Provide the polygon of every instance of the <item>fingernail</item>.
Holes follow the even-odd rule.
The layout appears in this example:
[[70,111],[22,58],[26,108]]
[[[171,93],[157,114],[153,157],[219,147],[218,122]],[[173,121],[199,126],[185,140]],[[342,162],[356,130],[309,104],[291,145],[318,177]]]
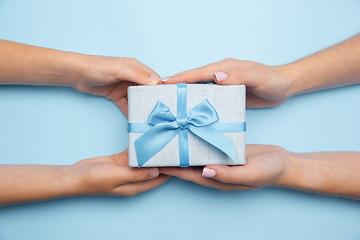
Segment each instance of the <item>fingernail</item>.
[[215,177],[216,173],[216,171],[212,169],[204,168],[203,171],[202,175],[203,177],[207,177],[210,178]]
[[172,79],[168,77],[166,78],[161,79],[162,82],[165,82],[169,80],[170,79]]
[[153,85],[158,83],[160,79],[158,76],[154,75],[150,75],[149,79],[148,80],[149,84],[153,84]]
[[214,74],[214,75],[216,79],[216,81],[224,81],[228,79],[228,75],[224,72],[217,72],[215,73]]
[[157,168],[151,168],[153,169],[149,169],[149,174],[151,178],[154,178],[158,176],[159,174],[159,169]]

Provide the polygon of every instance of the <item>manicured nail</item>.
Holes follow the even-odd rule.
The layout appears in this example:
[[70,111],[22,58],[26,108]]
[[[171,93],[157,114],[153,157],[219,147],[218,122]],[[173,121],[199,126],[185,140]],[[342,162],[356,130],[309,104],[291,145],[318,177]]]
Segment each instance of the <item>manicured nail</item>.
[[152,168],[150,169],[149,170],[149,174],[151,178],[154,178],[158,176],[159,174],[159,169],[157,168]]
[[216,81],[224,81],[228,79],[228,75],[224,72],[217,72],[215,73],[214,74],[214,75],[216,79]]
[[169,80],[170,79],[172,78],[168,77],[166,78],[161,79],[162,82],[165,82]]
[[158,83],[160,79],[158,76],[154,75],[150,75],[150,76],[148,80],[149,84],[150,84],[154,85]]
[[215,177],[216,173],[216,171],[212,169],[204,168],[203,171],[202,175],[203,177],[207,177],[210,178]]

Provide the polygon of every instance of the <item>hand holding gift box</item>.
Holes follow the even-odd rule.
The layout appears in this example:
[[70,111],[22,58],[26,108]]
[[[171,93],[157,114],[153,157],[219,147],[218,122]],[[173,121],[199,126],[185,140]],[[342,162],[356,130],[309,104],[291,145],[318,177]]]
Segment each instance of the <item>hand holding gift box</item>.
[[[130,87],[128,91],[129,107],[129,163],[131,167],[152,166],[198,166],[210,164],[224,164],[228,165],[245,164],[245,86],[221,86],[209,84],[196,84],[192,85],[179,84],[175,85],[141,86]],[[176,118],[173,113],[177,113]]]

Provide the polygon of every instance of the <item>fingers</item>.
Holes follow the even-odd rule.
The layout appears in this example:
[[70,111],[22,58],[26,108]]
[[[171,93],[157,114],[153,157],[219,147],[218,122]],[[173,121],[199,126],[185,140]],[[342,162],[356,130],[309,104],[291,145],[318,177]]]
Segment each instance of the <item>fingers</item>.
[[223,72],[231,69],[240,68],[246,69],[247,68],[251,68],[256,66],[260,66],[261,64],[255,62],[238,60],[230,58],[228,58],[221,61],[207,65],[202,67],[179,73],[169,78],[164,78],[162,81],[167,84],[171,84],[183,82],[187,83],[204,82],[208,82],[214,80],[214,73],[219,72]]
[[153,70],[147,66],[136,59],[134,59],[132,64],[129,64],[133,67],[140,69],[148,73],[158,76],[160,79],[160,76]]
[[209,178],[203,177],[202,174],[202,169],[200,168],[195,168],[189,167],[191,168],[160,168],[161,173],[167,174],[173,176],[189,181],[191,181],[204,186],[214,188],[225,191],[238,190],[248,190],[253,189],[252,187],[239,184],[228,184]]
[[109,92],[107,96],[105,96],[106,98],[111,100],[115,102],[116,101],[120,100],[122,98],[127,96],[127,89],[129,86],[133,86],[138,84],[132,82],[126,81],[122,81],[117,83],[116,83],[113,87],[111,91]]
[[159,169],[161,173],[169,175],[174,176],[190,181],[196,180],[197,176],[201,175],[202,170],[201,168],[191,167],[186,168],[172,167],[161,167],[163,168],[159,168]]
[[122,183],[136,182],[155,178],[159,176],[159,169],[157,168],[133,168],[129,167],[128,162],[128,149],[127,149],[122,152],[111,156],[119,166],[121,166],[115,174],[120,178],[121,178]]
[[165,81],[164,80],[162,81],[166,84],[171,84],[183,82],[187,83],[204,82],[212,81],[213,79],[213,74],[216,72],[225,70],[230,69],[235,67],[235,62],[233,61],[224,60],[219,62],[214,63],[198,68],[183,72],[177,74],[173,76]]
[[254,175],[250,174],[248,174],[252,172],[248,170],[248,165],[240,166],[236,166],[214,165],[209,165],[204,168],[202,174],[203,177],[207,177],[213,179],[215,179],[221,182],[231,184],[240,184],[251,185],[251,184],[254,180]]
[[159,169],[157,168],[133,168],[129,167],[128,160],[128,149],[126,149],[122,152],[111,156],[115,159],[116,163],[123,167],[124,172],[122,174],[127,181],[125,182],[133,182],[142,181],[147,179],[151,179],[155,178],[159,176]]
[[[263,170],[259,169],[259,165],[253,164],[254,160],[254,156],[260,156],[269,152],[275,153],[278,152],[286,152],[286,150],[280,147],[271,145],[257,145],[247,145],[246,151],[247,157],[249,161],[246,165],[240,166],[212,165],[207,165],[204,169],[194,168],[160,168],[160,172],[166,174],[174,176],[206,186],[217,188],[223,190],[234,190],[236,189],[243,190],[256,188],[263,185],[267,180],[263,173]],[[270,172],[270,167],[266,165],[264,169],[269,169],[264,172]]]
[[128,161],[128,149],[125,149],[124,151],[120,153],[114,154],[112,156],[115,160],[116,163],[121,166],[125,166],[125,167],[129,166]]
[[124,64],[124,66],[119,68],[119,69],[116,73],[116,78],[118,79],[135,82],[136,83],[144,85],[155,85],[160,81],[160,77],[156,74],[152,74],[138,68],[137,68]]
[[223,85],[245,85],[248,87],[256,88],[260,87],[264,84],[266,83],[266,78],[264,77],[261,69],[257,67],[252,67],[254,68],[243,69],[237,68],[226,70],[228,71],[216,72],[214,73],[213,77],[216,83]]
[[[273,100],[266,98],[260,97],[260,96],[255,94],[250,91],[247,91],[246,96],[246,108],[263,108],[274,107],[280,105],[286,101],[286,99],[280,100]],[[272,91],[267,91],[270,92]]]
[[268,152],[286,152],[286,150],[281,147],[273,145],[267,145],[253,144],[250,144],[246,145],[246,158],[249,158],[256,155]]
[[129,86],[133,86],[137,85],[136,83],[127,81],[122,81],[117,83],[116,83],[112,90],[110,92],[106,97],[105,95],[106,98],[112,100],[121,110],[128,118],[128,105],[127,94],[127,90]]
[[128,166],[128,149],[125,149],[123,152],[109,156],[103,156],[86,159],[80,161],[75,164],[78,164],[99,163],[108,162],[115,163],[121,166]]
[[144,181],[140,182],[135,182],[124,184],[113,190],[113,194],[125,196],[133,196],[146,191],[150,190],[159,186],[165,182],[169,179],[170,179],[170,176],[162,175],[160,175],[160,176],[154,179]]
[[124,167],[119,167],[117,172],[115,172],[116,175],[121,183],[121,184],[133,182],[137,182],[155,178],[159,176],[159,169],[157,168],[132,168],[128,166]]
[[114,101],[114,102],[120,109],[124,114],[127,118],[128,116],[128,101],[126,97],[124,97],[117,101]]
[[95,163],[98,163],[111,162],[115,163],[115,159],[113,157],[109,156],[100,156],[102,157],[97,157],[85,159],[81,160],[74,164],[79,165]]

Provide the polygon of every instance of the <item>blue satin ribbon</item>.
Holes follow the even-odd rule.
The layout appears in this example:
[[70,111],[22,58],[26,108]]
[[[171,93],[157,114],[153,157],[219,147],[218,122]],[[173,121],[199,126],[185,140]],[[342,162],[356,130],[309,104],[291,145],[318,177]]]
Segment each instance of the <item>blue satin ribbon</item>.
[[[233,123],[213,123],[211,126],[221,132],[241,132],[246,131],[246,123],[244,122],[237,122]],[[147,123],[129,123],[128,126],[127,131],[133,133],[144,133],[154,127],[154,125]]]
[[159,101],[150,115],[148,119],[148,123],[128,123],[128,132],[144,132],[144,134],[135,141],[135,145],[138,164],[140,168],[163,148],[178,134],[179,148],[180,167],[189,167],[189,152],[188,133],[190,132],[219,149],[231,158],[237,164],[236,152],[233,141],[221,132],[238,132],[247,130],[245,122],[237,123],[214,123],[220,119],[215,109],[207,99],[200,103],[187,113],[187,88],[185,83],[181,83],[177,85],[177,117],[174,116],[166,105]]

